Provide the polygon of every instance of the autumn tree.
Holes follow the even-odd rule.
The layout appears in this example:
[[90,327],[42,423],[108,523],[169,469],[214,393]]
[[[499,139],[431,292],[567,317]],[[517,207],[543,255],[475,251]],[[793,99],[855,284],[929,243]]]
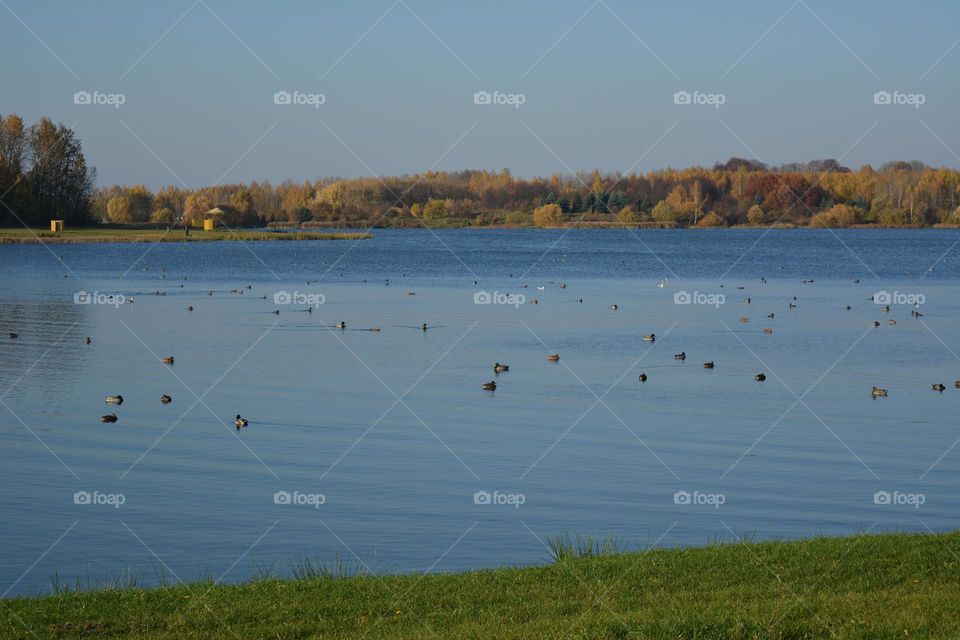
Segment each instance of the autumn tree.
[[563,221],[563,213],[558,204],[548,204],[534,209],[533,216],[533,221],[535,225],[542,228],[551,227],[557,227],[561,225]]

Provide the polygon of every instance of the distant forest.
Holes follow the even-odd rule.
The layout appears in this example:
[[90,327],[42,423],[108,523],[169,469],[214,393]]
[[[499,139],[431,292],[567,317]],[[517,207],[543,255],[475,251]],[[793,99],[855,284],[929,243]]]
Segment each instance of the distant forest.
[[861,225],[898,226],[960,225],[960,171],[948,168],[931,168],[920,162],[891,162],[876,168],[866,165],[854,170],[830,159],[772,167],[753,160],[734,158],[709,168],[664,169],[642,174],[605,174],[598,171],[538,178],[516,178],[508,171],[470,170],[378,178],[322,178],[312,182],[230,184],[189,190],[170,185],[154,192],[142,185],[94,188],[94,172],[87,167],[79,141],[72,130],[44,119],[28,128],[16,115],[0,118],[0,216],[5,224],[44,224],[54,216],[74,222],[170,225],[186,224],[213,216],[228,227],[287,226],[467,227],[472,226],[633,226],[700,227],[780,225],[838,227]]

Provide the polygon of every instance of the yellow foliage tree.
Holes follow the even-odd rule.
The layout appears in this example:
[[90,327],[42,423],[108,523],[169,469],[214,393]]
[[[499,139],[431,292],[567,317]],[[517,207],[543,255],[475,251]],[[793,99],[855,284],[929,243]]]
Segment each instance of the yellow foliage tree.
[[556,227],[561,225],[563,221],[563,213],[561,208],[556,204],[548,204],[534,209],[533,216],[533,221],[536,226],[541,227]]

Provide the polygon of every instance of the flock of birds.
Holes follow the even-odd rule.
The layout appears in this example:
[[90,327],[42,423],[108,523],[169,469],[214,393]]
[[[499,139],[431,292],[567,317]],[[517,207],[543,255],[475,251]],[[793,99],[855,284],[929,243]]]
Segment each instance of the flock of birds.
[[[104,400],[107,405],[121,406],[124,402],[123,395],[107,395]],[[888,397],[888,390],[874,385],[870,391],[873,398]],[[495,375],[510,371],[510,366],[496,361],[492,368]],[[234,425],[238,431],[250,423],[238,413],[234,419]],[[116,423],[119,419],[116,413],[101,415],[101,423]],[[497,388],[497,380],[491,380],[482,384],[482,389],[493,393]],[[654,333],[641,335],[642,341],[654,343],[657,338]],[[172,366],[176,360],[173,355],[160,358],[161,363]],[[169,394],[162,394],[159,401],[164,405],[172,403],[173,399]],[[241,288],[230,289],[231,293],[242,294],[253,287],[248,285]],[[941,383],[931,384],[931,389],[942,393],[947,387]],[[765,373],[760,372],[753,377],[756,382],[763,382],[767,379]],[[559,362],[560,354],[552,353],[545,358],[551,362]],[[688,355],[682,351],[673,355],[676,360],[685,361]],[[704,369],[714,369],[716,365],[713,360],[702,363]],[[333,327],[344,331],[347,327],[346,321],[339,321]],[[645,383],[649,378],[646,373],[640,373],[638,379],[640,383]],[[911,317],[920,317],[924,314],[914,308],[911,312]],[[379,325],[362,330],[374,332],[381,332]],[[424,332],[431,328],[427,323],[422,323],[418,328]],[[878,307],[881,311],[889,312],[891,308],[888,304]],[[791,309],[796,308],[797,296],[788,304]],[[19,333],[9,332],[11,341],[19,338]],[[93,340],[88,336],[81,341],[88,346]],[[739,322],[750,323],[749,317],[740,317]],[[615,311],[619,310],[619,305],[615,303],[608,306]],[[763,328],[763,333],[769,334],[774,332],[772,328]],[[662,289],[667,285],[665,280],[656,285]],[[956,388],[960,390],[960,378],[953,383]],[[890,319],[886,322],[891,326],[896,325],[896,320]],[[300,311],[312,314],[312,306]],[[753,301],[748,297],[742,301],[748,305]],[[880,321],[873,321],[873,327],[881,326]],[[561,290],[566,288],[566,283],[558,283]],[[814,280],[804,280],[803,284],[811,284]],[[155,291],[154,295],[166,295],[161,291]],[[773,319],[776,314],[770,313],[766,318]],[[275,309],[271,313],[279,315],[280,309]],[[192,312],[194,307],[190,304],[186,309]],[[214,291],[207,291],[206,296],[212,296]],[[853,308],[848,304],[845,309],[849,311]],[[538,286],[538,290],[543,291],[546,287]],[[413,296],[416,292],[408,291],[408,295]],[[132,303],[134,299],[130,297],[127,302]],[[385,280],[385,285],[389,286],[389,280]],[[581,298],[575,302],[584,303]],[[766,278],[761,278],[762,282],[766,283]],[[524,283],[520,288],[528,288]],[[745,289],[741,286],[737,289]],[[533,303],[539,302],[534,299]]]

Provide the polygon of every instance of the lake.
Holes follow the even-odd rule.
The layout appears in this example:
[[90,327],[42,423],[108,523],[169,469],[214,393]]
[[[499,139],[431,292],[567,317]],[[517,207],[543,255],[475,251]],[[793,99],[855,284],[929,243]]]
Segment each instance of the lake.
[[[700,545],[718,540],[786,538],[895,530],[941,531],[957,527],[960,417],[960,230],[378,230],[366,241],[0,246],[0,465],[1,471],[0,594],[48,592],[55,574],[64,582],[90,584],[131,568],[148,583],[205,576],[240,582],[264,567],[288,574],[292,562],[307,556],[362,562],[374,572],[450,571],[545,562],[547,538],[564,532],[616,536],[630,547]],[[103,403],[113,393],[125,398],[119,407]],[[233,427],[237,413],[250,421],[244,430]],[[888,397],[872,398],[872,386],[888,389]],[[113,412],[119,421],[102,425],[99,416]],[[494,362],[507,363],[511,370],[494,375]]]

